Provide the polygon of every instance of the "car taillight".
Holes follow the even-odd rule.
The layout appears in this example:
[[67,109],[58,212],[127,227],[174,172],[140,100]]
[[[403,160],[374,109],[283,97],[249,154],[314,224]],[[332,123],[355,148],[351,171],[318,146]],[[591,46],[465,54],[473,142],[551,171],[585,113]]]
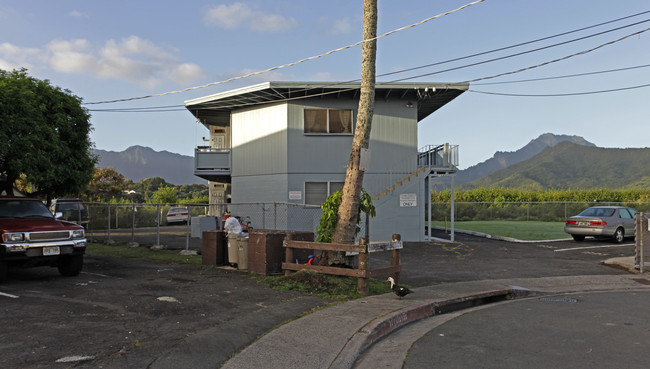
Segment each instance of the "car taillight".
[[565,224],[570,225],[575,225],[578,223],[575,221],[571,220],[567,220],[565,223]]
[[594,221],[589,223],[591,224],[590,225],[594,226],[601,225],[607,225],[607,223],[603,221]]

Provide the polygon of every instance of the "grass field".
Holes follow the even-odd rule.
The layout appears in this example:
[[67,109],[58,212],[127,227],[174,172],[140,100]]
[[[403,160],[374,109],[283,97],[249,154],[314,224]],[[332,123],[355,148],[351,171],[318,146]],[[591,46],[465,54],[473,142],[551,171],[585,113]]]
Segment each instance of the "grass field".
[[[465,230],[484,233],[494,235],[514,238],[522,240],[542,240],[571,238],[568,234],[563,231],[564,223],[560,222],[513,221],[455,221],[455,230]],[[445,222],[432,222],[432,226],[445,227]],[[446,226],[450,231],[451,223],[447,222]]]

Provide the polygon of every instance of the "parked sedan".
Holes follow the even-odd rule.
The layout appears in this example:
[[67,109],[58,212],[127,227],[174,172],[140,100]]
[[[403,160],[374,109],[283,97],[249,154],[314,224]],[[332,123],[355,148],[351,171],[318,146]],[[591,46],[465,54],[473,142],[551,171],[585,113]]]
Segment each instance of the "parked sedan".
[[634,235],[635,219],[636,210],[631,208],[616,206],[599,206],[588,208],[577,215],[573,216],[566,220],[564,230],[572,236],[575,241],[583,241],[587,235],[599,238],[614,238],[617,243],[623,242],[625,237],[631,237]]
[[180,223],[184,223],[188,222],[189,218],[189,213],[187,207],[173,207],[168,210],[166,217],[167,224]]

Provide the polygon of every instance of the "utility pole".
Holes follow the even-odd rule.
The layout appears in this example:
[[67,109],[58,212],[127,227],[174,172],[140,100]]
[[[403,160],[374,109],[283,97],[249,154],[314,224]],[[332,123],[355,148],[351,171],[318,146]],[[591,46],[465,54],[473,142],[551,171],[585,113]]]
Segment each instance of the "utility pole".
[[332,243],[354,243],[356,226],[361,192],[364,175],[364,171],[360,169],[362,151],[368,151],[369,141],[374,109],[375,93],[376,36],[377,32],[377,0],[364,0],[363,36],[362,55],[361,88],[356,127],[340,206],[338,212],[337,224],[332,237]]

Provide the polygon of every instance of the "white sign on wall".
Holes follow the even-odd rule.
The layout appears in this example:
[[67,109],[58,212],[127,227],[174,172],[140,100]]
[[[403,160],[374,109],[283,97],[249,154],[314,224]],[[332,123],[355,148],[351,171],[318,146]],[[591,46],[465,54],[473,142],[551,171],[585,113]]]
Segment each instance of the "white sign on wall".
[[400,194],[400,207],[416,207],[417,205],[417,194],[413,193],[408,193],[406,194]]
[[301,200],[302,198],[302,191],[289,191],[289,200]]

